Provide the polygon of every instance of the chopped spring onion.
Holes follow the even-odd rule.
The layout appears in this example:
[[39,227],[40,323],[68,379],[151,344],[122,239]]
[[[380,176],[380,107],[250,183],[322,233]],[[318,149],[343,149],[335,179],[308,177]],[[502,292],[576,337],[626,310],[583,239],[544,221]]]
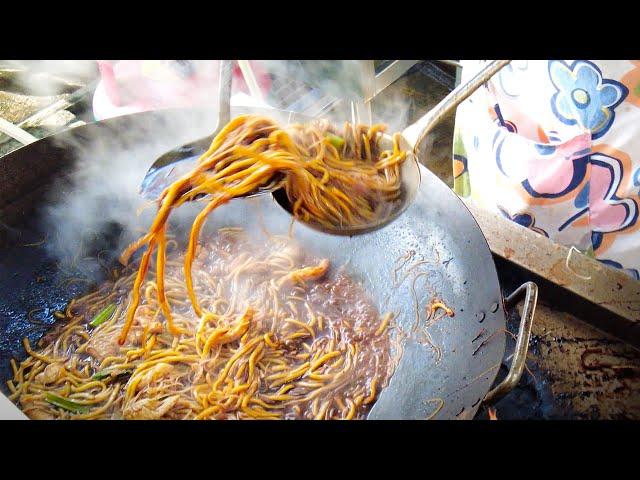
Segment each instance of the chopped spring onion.
[[105,379],[109,377],[113,377],[113,379],[118,379],[129,375],[133,372],[129,370],[122,371],[117,373],[112,369],[106,369],[96,373],[92,376],[92,380],[101,380]]
[[106,307],[95,316],[89,324],[90,326],[94,327],[98,326],[106,321],[111,318],[115,310],[116,306],[115,304],[110,304]]
[[102,380],[106,378],[111,376],[111,372],[106,370],[104,370],[99,372],[98,372],[92,376],[92,380]]
[[83,413],[87,412],[89,408],[87,406],[79,404],[75,402],[60,396],[50,393],[46,393],[46,401],[53,405],[74,413]]
[[327,138],[333,146],[339,149],[344,145],[345,141],[342,137],[332,134],[328,133],[330,134],[327,134]]

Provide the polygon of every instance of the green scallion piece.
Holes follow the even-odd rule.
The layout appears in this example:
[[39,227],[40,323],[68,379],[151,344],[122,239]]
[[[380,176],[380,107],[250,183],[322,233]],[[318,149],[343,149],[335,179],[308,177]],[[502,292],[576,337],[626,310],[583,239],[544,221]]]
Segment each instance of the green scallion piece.
[[102,380],[107,378],[112,377],[112,379],[119,379],[131,375],[132,371],[128,370],[121,371],[116,373],[114,369],[106,369],[96,373],[92,376],[92,380]]
[[87,406],[79,404],[75,402],[60,396],[51,393],[47,393],[45,398],[47,402],[53,405],[74,413],[86,413],[89,409]]
[[106,307],[95,316],[89,324],[90,326],[95,327],[99,326],[101,324],[110,319],[113,314],[115,310],[116,306],[115,304],[110,304]]
[[112,372],[105,370],[102,371],[98,372],[92,376],[92,380],[102,380],[110,376]]
[[328,133],[330,134],[327,134],[327,138],[333,146],[337,148],[338,149],[342,148],[345,142],[344,138],[341,137],[333,134]]

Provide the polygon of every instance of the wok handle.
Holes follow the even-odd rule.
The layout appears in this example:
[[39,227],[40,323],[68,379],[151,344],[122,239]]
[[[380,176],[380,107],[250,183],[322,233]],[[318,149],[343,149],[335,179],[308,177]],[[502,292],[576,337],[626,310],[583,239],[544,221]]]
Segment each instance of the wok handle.
[[403,136],[414,149],[414,155],[418,158],[418,147],[424,138],[438,123],[449,115],[455,108],[489,80],[501,69],[510,63],[512,60],[495,60],[489,63],[472,78],[466,82],[459,85],[453,90],[433,108],[417,121],[405,129],[402,133]]
[[529,344],[535,309],[537,304],[538,288],[536,284],[530,281],[525,283],[519,287],[510,295],[505,300],[505,308],[516,304],[520,299],[523,293],[525,293],[524,307],[521,319],[514,353],[509,371],[507,375],[500,384],[487,393],[484,399],[484,403],[494,403],[514,388],[518,383],[524,370]]

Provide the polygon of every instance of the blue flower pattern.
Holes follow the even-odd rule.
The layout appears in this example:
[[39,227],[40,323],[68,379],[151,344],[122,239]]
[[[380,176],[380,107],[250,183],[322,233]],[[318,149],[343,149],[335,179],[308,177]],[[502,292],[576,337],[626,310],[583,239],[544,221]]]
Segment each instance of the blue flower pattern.
[[550,78],[557,92],[551,97],[551,107],[554,113],[563,123],[571,125],[577,124],[591,131],[592,139],[597,139],[606,133],[614,121],[615,115],[615,108],[628,96],[628,90],[622,83],[609,79],[603,79],[600,69],[590,61],[578,60],[569,65],[562,61],[554,60],[548,64]]
[[504,217],[509,219],[514,222],[537,233],[549,238],[549,234],[543,229],[535,225],[535,218],[532,214],[526,213],[518,213],[514,215],[510,215],[506,209],[498,205],[498,209]]

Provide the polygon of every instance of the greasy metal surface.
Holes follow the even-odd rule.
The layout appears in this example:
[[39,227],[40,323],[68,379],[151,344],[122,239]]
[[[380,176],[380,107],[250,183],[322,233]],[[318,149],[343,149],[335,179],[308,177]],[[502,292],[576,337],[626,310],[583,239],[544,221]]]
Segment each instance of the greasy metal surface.
[[[599,324],[609,324],[611,315],[607,310],[593,308],[583,309],[578,303],[586,301],[550,283],[539,281],[539,299],[532,331],[525,371],[517,387],[494,405],[499,420],[519,419],[640,419],[640,351],[627,343],[626,338],[617,339],[593,326]],[[501,287],[505,296],[525,280],[531,278],[530,272],[498,257],[496,261]],[[499,377],[503,377],[510,365],[515,342],[512,337],[507,335],[505,355]],[[520,319],[515,309],[510,309],[507,320],[507,330],[516,333]],[[481,408],[475,418],[488,419],[486,408]]]
[[[503,355],[505,317],[495,266],[486,242],[473,218],[458,198],[434,175],[422,167],[422,184],[414,202],[404,215],[383,229],[353,238],[324,235],[301,225],[295,227],[295,235],[312,253],[330,257],[335,264],[345,264],[348,272],[361,281],[382,310],[398,312],[398,324],[408,332],[415,322],[416,303],[412,291],[414,275],[419,273],[415,285],[420,330],[425,330],[425,308],[434,297],[443,300],[455,310],[455,316],[442,318],[428,329],[433,342],[443,350],[442,358],[438,363],[433,349],[420,343],[420,336],[409,340],[397,371],[371,412],[370,418],[471,418],[494,380]],[[34,308],[41,308],[36,317],[39,323],[52,323],[52,311],[79,292],[80,286],[74,284],[75,292],[64,288],[44,247],[22,247],[24,243],[39,241],[43,232],[32,232],[29,240],[19,224],[29,210],[29,204],[21,205],[20,194],[41,186],[44,180],[67,169],[72,149],[63,147],[70,141],[95,136],[94,142],[81,141],[84,155],[93,154],[102,169],[101,174],[113,181],[126,174],[111,165],[110,160],[117,154],[131,156],[131,171],[141,172],[139,180],[121,184],[137,187],[149,160],[149,147],[141,156],[135,147],[149,141],[149,134],[157,130],[153,123],[167,120],[191,122],[205,133],[213,118],[188,113],[140,114],[87,125],[21,149],[0,159],[0,181],[15,175],[12,192],[18,196],[5,195],[4,200],[13,200],[13,218],[6,218],[12,229],[4,229],[4,240],[13,246],[0,254],[0,304],[4,314],[0,320],[3,380],[9,375],[5,359],[10,355],[24,356],[19,341],[26,334],[35,341],[47,327],[31,324],[27,313]],[[290,218],[269,196],[251,199],[234,201],[212,215],[209,225],[213,227],[227,225],[256,226],[262,211],[272,232],[286,232]],[[62,197],[56,188],[47,195],[34,197],[36,211],[74,195],[77,186],[66,185]],[[151,148],[161,152],[169,145],[190,139],[164,137]],[[393,288],[393,272],[401,264],[397,260],[413,251],[412,259],[396,271],[401,286]],[[32,165],[41,175],[25,172],[20,165]],[[433,416],[439,404],[439,398],[444,401],[443,407]],[[139,206],[131,204],[131,213]]]
[[[591,420],[622,419],[640,420],[640,352],[622,341],[614,338],[589,325],[571,313],[560,311],[542,298],[538,304],[527,360],[527,368],[517,387],[494,405],[499,420],[522,419],[587,419]],[[508,337],[503,372],[508,366],[514,341]],[[508,330],[516,332],[518,319],[508,319]],[[481,409],[476,418],[487,419],[486,409]]]
[[566,265],[570,249],[519,225],[497,214],[486,211],[470,202],[465,202],[478,222],[493,252],[502,257],[612,312],[636,324],[640,323],[640,282],[630,277],[621,271],[607,266],[574,250],[569,259],[570,270]]
[[378,95],[386,88],[401,77],[411,68],[420,61],[414,60],[395,60],[387,66],[379,73],[375,77],[375,83],[374,96]]
[[[0,65],[0,117],[27,131],[33,136],[40,138],[59,130],[75,120],[76,116],[68,110],[60,109],[52,113],[45,118],[39,117],[38,121],[24,122],[52,103],[62,103],[66,109],[69,105],[66,101],[70,93],[80,87],[84,81],[67,79],[41,71],[33,71],[26,65],[21,65],[14,64]],[[0,133],[0,156],[18,148],[21,144],[10,136]]]
[[640,352],[627,344],[608,335],[587,324],[568,312],[562,312],[550,305],[542,303],[538,310],[531,343],[530,363],[543,373],[536,378],[537,383],[543,380],[550,384],[558,411],[565,417],[580,419],[640,419]]

